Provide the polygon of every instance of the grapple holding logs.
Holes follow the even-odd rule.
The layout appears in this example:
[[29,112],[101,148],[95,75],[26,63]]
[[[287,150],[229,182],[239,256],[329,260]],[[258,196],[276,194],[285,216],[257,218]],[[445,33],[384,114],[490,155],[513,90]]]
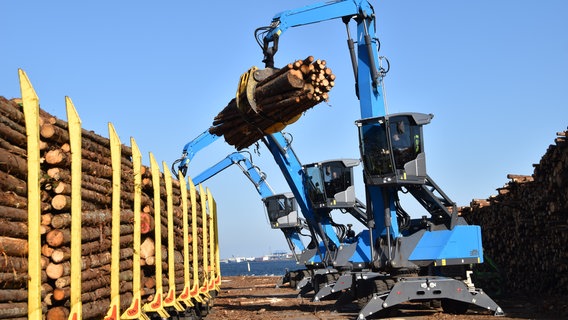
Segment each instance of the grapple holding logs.
[[241,76],[236,96],[215,118],[209,132],[218,136],[224,136],[226,142],[240,150],[249,146],[266,135],[280,131],[290,124],[298,120],[304,112],[321,102],[329,99],[328,93],[334,85],[335,76],[324,60],[316,60],[312,55],[303,60],[298,60],[279,69],[268,68],[260,70],[255,67],[251,68]]

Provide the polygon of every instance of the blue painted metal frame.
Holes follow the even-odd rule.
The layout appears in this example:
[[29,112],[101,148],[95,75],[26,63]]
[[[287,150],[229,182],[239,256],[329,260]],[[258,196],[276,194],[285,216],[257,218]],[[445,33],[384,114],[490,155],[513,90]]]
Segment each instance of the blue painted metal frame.
[[302,166],[294,152],[283,135],[279,132],[266,136],[267,145],[275,160],[279,166],[299,205],[309,225],[317,227],[315,231],[325,243],[329,239],[337,248],[340,244],[338,237],[330,223],[329,219],[316,214],[311,206],[308,196],[303,184],[305,178]]
[[194,139],[185,145],[182,151],[182,160],[179,165],[179,169],[184,167],[187,168],[190,161],[194,158],[195,154],[207,146],[211,144],[217,140],[219,136],[210,133],[208,129],[202,133]]
[[346,16],[359,14],[361,1],[329,1],[327,2],[321,2],[295,9],[284,11],[277,14],[273,17],[273,28],[266,34],[265,38],[270,41],[279,36],[289,28],[310,24],[317,23],[328,20],[340,18]]
[[483,256],[480,250],[482,246],[481,235],[481,230],[479,226],[473,225],[459,225],[450,230],[441,230],[434,232],[426,232],[420,240],[409,257],[409,261],[418,260],[427,260],[431,261],[455,259],[474,259],[479,263],[483,262]]
[[[234,164],[238,165],[245,171],[248,178],[252,182],[260,196],[263,198],[274,195],[273,191],[255,166],[241,153],[236,152],[230,154],[218,163],[207,169],[193,179],[194,183],[197,184],[207,180],[227,168]],[[240,166],[239,163],[244,163],[244,166]]]

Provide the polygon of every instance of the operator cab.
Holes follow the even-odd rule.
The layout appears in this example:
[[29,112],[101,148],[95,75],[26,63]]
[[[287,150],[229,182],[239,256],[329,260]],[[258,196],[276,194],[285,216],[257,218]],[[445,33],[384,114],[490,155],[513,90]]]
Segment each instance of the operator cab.
[[353,168],[361,162],[357,159],[341,159],[339,160],[333,160],[305,165],[303,168],[306,175],[305,186],[312,204],[316,208],[339,208],[354,207],[357,201],[353,184]]
[[422,126],[429,123],[433,116],[432,114],[412,113],[402,113],[365,119],[356,121],[359,131],[360,150],[363,161],[366,183],[372,185],[384,185],[395,184],[399,185],[410,184],[424,184],[427,175],[426,170]]
[[273,229],[291,228],[301,226],[301,223],[298,212],[298,205],[292,193],[285,193],[269,196],[262,199],[262,200],[265,205],[266,212],[269,219],[270,224]]

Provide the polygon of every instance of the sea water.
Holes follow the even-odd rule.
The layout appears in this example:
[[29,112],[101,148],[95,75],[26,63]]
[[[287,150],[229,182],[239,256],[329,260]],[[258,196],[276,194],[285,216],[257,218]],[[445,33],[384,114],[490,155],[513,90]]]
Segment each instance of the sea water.
[[281,276],[285,274],[287,270],[295,270],[305,268],[303,265],[298,265],[295,260],[271,260],[267,261],[247,261],[235,262],[221,263],[221,276]]

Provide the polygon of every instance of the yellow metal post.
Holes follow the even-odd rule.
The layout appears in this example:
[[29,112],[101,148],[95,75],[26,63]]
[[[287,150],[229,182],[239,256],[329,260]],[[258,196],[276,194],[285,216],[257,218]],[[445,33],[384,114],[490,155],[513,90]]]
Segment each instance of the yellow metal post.
[[195,186],[193,182],[188,175],[188,182],[190,189],[190,195],[192,215],[192,228],[191,232],[192,246],[192,267],[193,271],[192,278],[192,288],[190,292],[190,296],[198,302],[200,303],[204,302],[199,292],[200,290],[199,276],[198,272],[199,266],[198,243],[197,215],[197,191]]
[[154,206],[154,214],[155,226],[154,231],[155,241],[155,256],[156,292],[153,301],[145,304],[143,307],[143,311],[148,312],[157,312],[162,318],[169,318],[169,314],[163,309],[163,286],[162,255],[161,249],[162,245],[161,226],[161,219],[160,174],[160,169],[152,153],[150,153],[150,162],[153,188],[154,192],[153,196]]
[[207,203],[207,197],[201,184],[199,184],[199,192],[201,201],[202,219],[202,252],[202,268],[204,275],[204,282],[200,288],[200,292],[203,296],[207,298],[211,298],[208,291],[208,283],[209,285],[208,276],[208,270],[209,266],[208,257],[208,226]]
[[173,197],[172,176],[171,172],[168,168],[166,162],[162,162],[164,172],[166,192],[167,218],[168,246],[167,244],[168,256],[168,277],[169,287],[168,292],[164,299],[164,307],[173,306],[176,310],[181,311],[186,309],[176,300],[175,269],[175,258],[174,260],[175,253],[174,232],[173,209]]
[[111,298],[110,308],[104,320],[118,319],[120,315],[120,282],[119,277],[120,269],[119,265],[120,261],[120,214],[121,176],[121,143],[113,125],[110,122],[108,125],[110,141],[111,158],[112,168],[112,220],[111,243]]
[[132,282],[133,286],[133,295],[132,302],[129,308],[122,314],[121,319],[150,319],[142,313],[141,306],[141,272],[140,257],[141,235],[141,216],[140,218],[141,207],[141,153],[138,146],[133,138],[131,137],[132,160],[133,166],[134,190],[133,211],[134,209],[134,220],[133,259],[133,278]]
[[216,276],[215,281],[216,291],[220,291],[221,278],[220,261],[220,255],[218,235],[218,222],[217,209],[216,202],[211,195],[211,209],[212,215],[214,222],[213,230],[215,235],[214,239],[215,261],[215,272]]
[[189,221],[188,198],[187,184],[183,175],[179,170],[178,175],[180,186],[182,210],[183,234],[183,243],[184,283],[184,287],[181,294],[179,295],[178,300],[182,301],[188,307],[193,307],[194,305],[191,300],[190,293],[191,289],[190,276],[190,263],[189,258],[190,254],[189,249]]
[[210,291],[215,290],[215,260],[214,239],[215,235],[213,213],[213,199],[210,192],[209,188],[206,188],[209,216],[208,233],[209,231],[209,263],[208,267],[209,275],[208,290]]
[[82,210],[81,205],[81,200],[82,163],[81,152],[82,144],[81,121],[75,108],[70,98],[66,96],[66,110],[68,121],[71,158],[71,255],[70,259],[71,269],[70,273],[71,279],[70,300],[71,306],[69,320],[75,320],[82,319],[81,282],[81,266],[82,262],[81,257]]
[[24,71],[19,68],[19,79],[23,105],[26,126],[27,142],[27,155],[28,177],[27,181],[28,209],[28,276],[29,278],[27,287],[28,291],[28,319],[33,320],[42,320],[41,293],[41,244],[40,221],[41,221],[40,180],[39,115],[39,99],[28,78]]

